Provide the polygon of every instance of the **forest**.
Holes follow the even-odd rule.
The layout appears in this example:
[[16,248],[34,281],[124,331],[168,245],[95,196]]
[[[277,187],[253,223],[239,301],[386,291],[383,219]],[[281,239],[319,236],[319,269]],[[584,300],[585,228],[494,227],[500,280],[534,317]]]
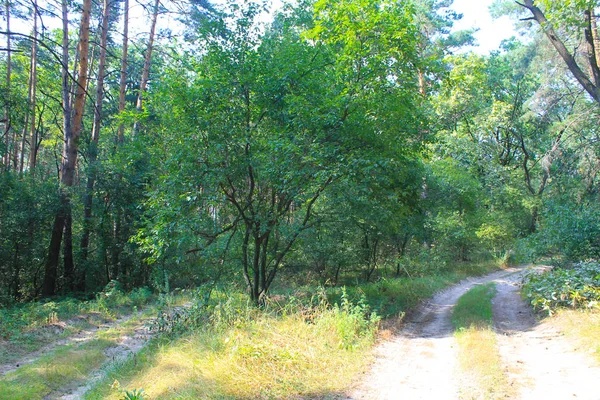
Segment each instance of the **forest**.
[[[551,257],[563,262],[597,257],[600,248],[597,204],[599,72],[600,51],[593,2],[583,1],[563,5],[542,1],[543,12],[534,5],[498,4],[496,12],[520,16],[524,38],[508,40],[488,57],[460,50],[473,42],[472,31],[451,32],[451,25],[461,17],[447,8],[451,1],[422,0],[395,2],[367,0],[301,2],[281,8],[270,22],[264,18],[265,5],[248,1],[217,4],[197,0],[142,3],[144,33],[129,38],[129,2],[108,0],[95,2],[5,1],[1,75],[2,129],[0,191],[0,297],[2,305],[59,295],[83,296],[100,291],[113,279],[125,287],[189,287],[215,280],[234,282],[259,303],[280,273],[291,279],[313,279],[332,286],[349,277],[367,282],[385,274],[413,274],[418,266],[486,258],[497,259]],[[174,15],[182,35],[160,28],[160,20]],[[33,21],[33,31],[16,31],[25,21]],[[539,30],[547,18],[554,30]]]
[[[238,293],[253,315],[290,291],[308,291],[308,297],[323,289],[351,314],[397,315],[395,305],[373,302],[368,296],[392,280],[458,274],[479,264],[507,267],[541,260],[562,269],[600,257],[600,71],[599,2],[595,0],[552,1],[548,0],[496,1],[491,9],[494,16],[510,16],[519,34],[485,56],[473,51],[475,30],[452,29],[462,16],[450,8],[453,0],[294,0],[277,8],[258,0],[1,0],[0,24],[0,311],[6,310],[0,336],[10,340],[10,310],[53,302],[93,302],[115,291],[147,296],[199,290],[207,297]],[[170,319],[160,329],[172,330]]]

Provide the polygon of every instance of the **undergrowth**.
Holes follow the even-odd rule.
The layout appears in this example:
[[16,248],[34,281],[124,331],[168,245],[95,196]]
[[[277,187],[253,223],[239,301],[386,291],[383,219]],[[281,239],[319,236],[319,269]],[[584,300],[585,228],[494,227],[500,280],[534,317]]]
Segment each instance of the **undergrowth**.
[[343,390],[370,360],[370,349],[375,339],[380,318],[362,301],[352,303],[344,292],[339,304],[329,305],[323,292],[315,294],[311,305],[294,298],[283,303],[269,302],[260,310],[249,303],[245,296],[215,291],[210,302],[199,301],[199,305],[190,307],[176,316],[178,323],[167,325],[171,327],[133,360],[117,367],[86,396],[93,399],[121,398],[123,388],[142,388],[149,398],[287,398],[295,396],[319,396]]
[[557,268],[542,274],[531,274],[526,277],[522,292],[529,300],[535,310],[551,315],[559,308],[577,308],[600,309],[600,262],[582,262],[568,269],[562,268]]
[[32,302],[3,309],[0,309],[0,337],[9,340],[32,331],[43,326],[55,324],[83,314],[97,314],[106,319],[111,319],[145,305],[153,299],[152,291],[147,288],[139,288],[127,293],[119,289],[117,285],[111,284],[93,300],[83,301],[71,298],[65,298],[56,300],[39,302]]
[[453,270],[445,269],[429,276],[416,276],[382,280],[358,287],[324,288],[303,286],[286,292],[282,290],[268,298],[262,308],[256,308],[243,293],[232,293],[230,289],[200,290],[196,293],[197,300],[190,307],[160,311],[153,328],[163,333],[135,358],[116,368],[86,396],[90,399],[119,399],[124,391],[142,387],[149,398],[195,398],[216,399],[239,398],[329,398],[342,394],[370,362],[372,346],[376,338],[381,315],[396,316],[408,311],[437,291],[468,276],[483,274],[496,268],[492,265],[470,265]]
[[[422,300],[430,297],[440,290],[471,276],[483,275],[498,269],[497,265],[493,263],[460,263],[437,270],[425,270],[419,274],[411,276],[389,279],[384,278],[377,282],[362,285],[348,288],[348,296],[354,302],[364,296],[366,304],[384,318],[396,317],[417,306]],[[342,293],[340,288],[331,288],[326,292],[331,303],[339,302]]]

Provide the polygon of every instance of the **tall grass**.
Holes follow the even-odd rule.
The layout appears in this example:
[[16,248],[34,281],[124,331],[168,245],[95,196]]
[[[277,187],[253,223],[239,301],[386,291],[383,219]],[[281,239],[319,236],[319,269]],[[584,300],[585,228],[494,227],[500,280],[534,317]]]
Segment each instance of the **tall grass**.
[[352,303],[344,294],[339,305],[329,306],[323,296],[317,296],[316,305],[308,306],[293,298],[282,306],[271,304],[264,311],[253,307],[242,296],[217,293],[217,301],[203,311],[205,324],[182,334],[162,336],[133,360],[115,369],[86,396],[91,399],[120,398],[126,389],[142,388],[150,398],[194,398],[212,399],[235,398],[290,398],[296,396],[321,397],[341,393],[370,361],[370,349],[375,340],[379,318],[371,312],[364,302]]

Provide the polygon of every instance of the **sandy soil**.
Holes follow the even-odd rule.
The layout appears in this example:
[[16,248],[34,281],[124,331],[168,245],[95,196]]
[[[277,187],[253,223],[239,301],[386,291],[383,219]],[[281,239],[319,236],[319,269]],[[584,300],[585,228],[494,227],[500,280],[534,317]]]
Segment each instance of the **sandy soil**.
[[100,380],[104,378],[108,372],[110,367],[117,365],[125,361],[130,357],[134,356],[141,351],[148,341],[154,334],[142,323],[134,329],[133,335],[125,335],[121,337],[117,346],[106,349],[105,354],[109,359],[102,368],[96,371],[86,379],[86,383],[80,386],[66,389],[60,394],[56,394],[48,399],[76,400],[81,399],[85,394],[89,390]]
[[498,334],[499,350],[512,383],[520,392],[519,398],[525,400],[534,400],[541,399],[550,400],[577,399],[600,400],[600,371],[588,354],[577,352],[574,344],[567,340],[553,324],[551,319],[539,323],[527,304],[519,296],[520,275],[514,275],[496,282],[498,291],[493,303],[496,330]]
[[493,303],[496,330],[498,334],[499,350],[510,382],[520,399],[581,399],[600,400],[600,369],[594,367],[585,354],[576,353],[570,343],[549,322],[540,324],[527,305],[521,300],[519,290],[524,274],[540,272],[544,267],[531,268],[514,268],[477,278],[468,279],[438,294],[420,308],[397,336],[380,344],[376,350],[376,360],[371,370],[348,396],[348,400],[455,399],[461,399],[460,389],[471,385],[458,370],[458,347],[454,339],[451,318],[452,309],[459,297],[475,285],[495,281],[498,291]]

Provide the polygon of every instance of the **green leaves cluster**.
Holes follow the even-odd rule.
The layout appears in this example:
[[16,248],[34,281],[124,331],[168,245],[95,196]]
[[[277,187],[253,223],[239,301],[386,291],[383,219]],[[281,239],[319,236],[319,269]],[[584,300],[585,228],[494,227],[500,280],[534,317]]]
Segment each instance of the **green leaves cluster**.
[[582,308],[595,309],[600,308],[600,264],[594,261],[578,263],[570,269],[557,268],[542,274],[531,274],[527,276],[523,288],[523,292],[536,310],[547,312],[550,316],[557,308]]

